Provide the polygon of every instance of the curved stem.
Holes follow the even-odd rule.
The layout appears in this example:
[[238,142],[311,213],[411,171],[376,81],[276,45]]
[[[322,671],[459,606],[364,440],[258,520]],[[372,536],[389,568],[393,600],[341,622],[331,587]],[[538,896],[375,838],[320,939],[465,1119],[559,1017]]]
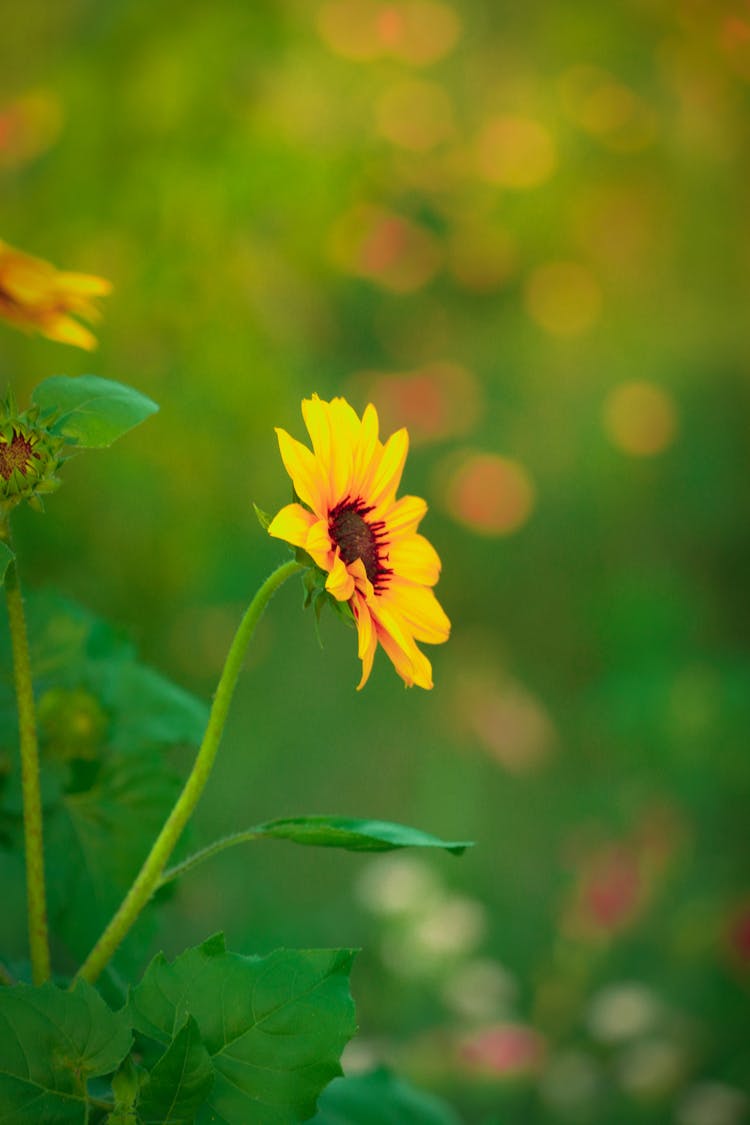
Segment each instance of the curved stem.
[[260,838],[263,834],[251,829],[231,834],[221,838],[206,846],[164,872],[160,879],[157,889],[186,874],[206,860],[228,848]]
[[[43,847],[43,824],[40,785],[39,756],[34,699],[27,630],[22,595],[16,561],[12,558],[4,575],[9,627],[13,654],[13,672],[18,714],[24,830],[29,944],[33,984],[40,985],[50,977],[50,958],[48,938]],[[0,539],[10,546],[10,528],[6,519],[0,522]]]
[[168,860],[205,787],[215,759],[235,687],[249,641],[268,602],[277,589],[290,577],[304,567],[293,560],[282,565],[269,576],[254,596],[239,626],[227,656],[216,691],[206,731],[192,770],[170,814],[135,880],[122,903],[76,976],[93,983],[111,958],[157,888]]

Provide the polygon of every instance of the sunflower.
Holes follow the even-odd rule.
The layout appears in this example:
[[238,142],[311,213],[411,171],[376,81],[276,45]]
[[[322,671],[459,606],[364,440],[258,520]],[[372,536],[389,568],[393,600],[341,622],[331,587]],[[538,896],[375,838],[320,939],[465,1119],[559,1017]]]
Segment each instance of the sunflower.
[[99,314],[93,300],[108,294],[111,290],[110,282],[92,275],[60,271],[47,262],[15,249],[0,240],[0,318],[27,330],[36,331],[51,339],[89,350],[96,348],[96,339],[90,331],[72,317],[77,316],[89,321],[97,320]]
[[396,497],[408,449],[408,431],[398,430],[383,444],[378,438],[378,416],[373,404],[367,406],[361,419],[342,397],[325,402],[316,395],[302,402],[302,413],[312,442],[313,452],[279,428],[277,432],[281,456],[301,503],[288,504],[273,518],[268,533],[304,550],[325,575],[325,587],[329,594],[350,606],[358,632],[358,655],[362,662],[361,690],[370,675],[378,641],[407,685],[432,688],[432,667],[415,642],[442,643],[449,637],[450,623],[432,591],[442,568],[436,550],[416,529],[428,509],[424,500],[412,496]]

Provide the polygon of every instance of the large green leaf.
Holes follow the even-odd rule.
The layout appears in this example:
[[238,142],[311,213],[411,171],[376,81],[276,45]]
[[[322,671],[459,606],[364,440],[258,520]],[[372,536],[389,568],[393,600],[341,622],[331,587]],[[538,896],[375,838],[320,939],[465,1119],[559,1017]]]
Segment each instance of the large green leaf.
[[[50,915],[53,928],[77,957],[85,956],[114,912],[138,871],[173,804],[179,788],[178,779],[166,765],[160,751],[145,751],[132,754],[112,754],[107,757],[93,785],[86,789],[66,793],[58,807],[49,814],[45,830]],[[142,952],[136,931],[119,955],[119,966],[140,965]]]
[[202,1041],[196,1022],[191,1016],[186,1021],[164,1054],[151,1071],[149,1077],[141,1088],[137,1104],[138,1118],[145,1125],[191,1125],[200,1106],[204,1103],[214,1081],[214,1071],[210,1057]]
[[198,947],[185,952],[170,965],[161,954],[150,964],[141,984],[132,991],[130,1006],[134,1026],[145,1035],[168,1044],[189,1014],[194,1018],[212,1060],[215,1080],[206,1105],[197,1116],[198,1123],[218,1122],[227,1125],[291,1125],[311,1117],[320,1091],[340,1073],[339,1056],[355,1029],[354,1009],[347,982],[355,951],[345,950],[277,951],[263,958],[227,953],[222,935],[217,935]]
[[118,438],[158,410],[158,406],[151,400],[131,387],[93,375],[85,375],[77,377],[54,376],[45,380],[35,388],[31,399],[40,407],[43,416],[49,415],[52,432],[83,448],[101,448],[109,446]]
[[[26,600],[32,667],[37,698],[42,699],[48,690],[61,689],[79,693],[87,691],[97,700],[109,718],[106,740],[109,747],[126,752],[142,749],[145,744],[157,743],[166,746],[200,743],[208,718],[208,706],[138,660],[132,644],[120,633],[85,609],[50,591],[32,593]],[[15,704],[12,685],[10,644],[6,629],[0,629],[0,721],[12,727],[15,720]]]
[[320,1098],[318,1112],[309,1125],[408,1125],[459,1125],[459,1119],[448,1105],[438,1098],[414,1087],[382,1067],[368,1074],[337,1079],[328,1086]]
[[319,815],[278,819],[262,824],[251,830],[259,836],[285,839],[300,844],[338,848],[353,851],[378,852],[410,847],[443,849],[458,856],[467,848],[473,846],[471,841],[446,841],[414,828],[384,821]]
[[82,981],[71,991],[62,991],[49,982],[38,989],[25,985],[0,989],[0,1121],[9,1125],[38,1125],[42,1122],[58,1125],[84,1125],[89,1119],[86,1097],[86,1080],[113,1072],[130,1049],[132,1034],[126,1009],[116,1014],[109,1009],[94,988]]

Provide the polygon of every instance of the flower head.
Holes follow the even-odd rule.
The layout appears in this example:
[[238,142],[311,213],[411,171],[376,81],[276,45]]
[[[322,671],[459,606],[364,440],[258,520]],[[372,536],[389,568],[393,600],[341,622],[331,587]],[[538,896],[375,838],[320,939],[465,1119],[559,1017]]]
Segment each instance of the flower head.
[[96,276],[60,271],[48,262],[30,256],[0,241],[0,318],[28,331],[37,331],[48,338],[89,350],[96,348],[96,340],[92,333],[76,320],[74,315],[91,322],[98,319],[99,313],[93,302],[95,298],[107,295],[112,288],[109,282]]
[[431,589],[439,579],[441,564],[434,547],[416,530],[428,507],[423,500],[409,495],[395,499],[408,449],[408,433],[401,428],[383,444],[379,439],[377,411],[370,403],[361,419],[342,397],[325,402],[316,395],[302,403],[302,412],[312,442],[313,452],[281,429],[277,429],[281,456],[301,503],[288,504],[272,519],[268,533],[304,550],[325,575],[325,589],[336,601],[349,604],[356,623],[362,672],[359,688],[364,686],[370,674],[378,641],[407,685],[432,688],[432,666],[415,642],[442,643],[449,637],[450,623]]

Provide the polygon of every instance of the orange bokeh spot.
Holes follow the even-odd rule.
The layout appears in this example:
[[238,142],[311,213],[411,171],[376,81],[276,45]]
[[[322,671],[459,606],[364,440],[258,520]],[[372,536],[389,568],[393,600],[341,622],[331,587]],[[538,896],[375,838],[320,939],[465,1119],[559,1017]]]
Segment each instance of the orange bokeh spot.
[[334,53],[355,61],[368,61],[389,55],[416,66],[426,66],[438,61],[452,50],[459,38],[461,29],[457,13],[450,5],[439,0],[403,0],[399,3],[378,3],[373,0],[328,0],[318,11],[317,25],[320,36]]
[[413,444],[441,440],[467,434],[475,424],[481,411],[481,396],[478,382],[471,372],[457,364],[449,362],[440,362],[428,365],[415,371],[401,374],[380,374],[368,383],[367,396],[377,405],[383,431],[390,432],[403,425],[407,426]]
[[604,405],[604,427],[612,443],[624,452],[633,456],[646,457],[660,453],[673,442],[677,429],[677,411],[673,400],[669,394],[661,388],[645,381],[634,381],[619,385],[608,396]]
[[573,337],[585,334],[594,324],[600,313],[602,301],[601,288],[588,267],[572,262],[553,262],[538,267],[529,275],[524,288],[524,301],[527,313],[539,326],[552,335],[562,337]]
[[328,47],[338,55],[356,61],[367,61],[375,59],[380,55],[382,49],[377,30],[380,5],[372,0],[331,0],[320,7],[317,17],[317,25],[319,34]]
[[750,19],[732,15],[725,18],[719,32],[719,44],[725,56],[735,73],[746,80],[750,80]]
[[477,165],[480,176],[491,182],[507,188],[521,190],[535,187],[547,181],[554,172],[557,162],[555,145],[551,133],[537,121],[521,117],[507,115],[491,119],[480,132],[476,146]]
[[58,97],[50,90],[34,90],[0,107],[0,167],[21,167],[51,147],[56,141],[62,128],[63,112]]
[[347,272],[370,279],[385,288],[400,293],[413,292],[425,285],[434,275],[440,263],[439,245],[433,236],[422,227],[394,213],[376,207],[362,206],[354,209],[339,220],[332,231],[331,244],[332,255],[339,266]]
[[515,461],[495,454],[469,454],[449,479],[446,496],[446,507],[454,518],[478,533],[490,536],[510,535],[527,521],[534,506],[535,490],[530,477],[522,465]]
[[450,138],[455,128],[452,102],[443,87],[435,83],[417,80],[407,80],[388,87],[379,99],[376,109],[377,126],[381,135],[398,146],[416,152],[427,152]]

